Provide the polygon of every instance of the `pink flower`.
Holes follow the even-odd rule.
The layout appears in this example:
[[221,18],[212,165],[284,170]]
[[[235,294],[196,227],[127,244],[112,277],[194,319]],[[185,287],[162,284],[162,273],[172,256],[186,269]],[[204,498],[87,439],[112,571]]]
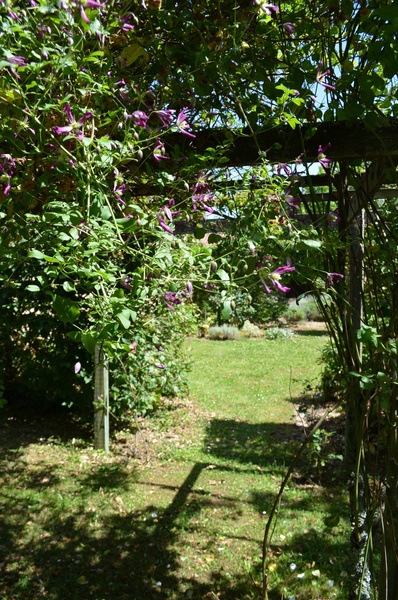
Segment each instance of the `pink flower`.
[[323,80],[326,76],[326,75],[330,74],[330,70],[328,69],[323,73],[321,73],[322,64],[321,60],[317,69],[316,77],[316,81],[321,85],[327,89],[334,90],[335,90],[335,86],[324,83]]
[[188,109],[184,109],[178,114],[177,121],[177,126],[181,132],[189,137],[193,138],[197,137],[195,135],[189,132],[190,126],[187,121],[188,116],[185,111]]
[[92,116],[92,112],[88,112],[76,122],[71,112],[69,103],[64,107],[64,111],[66,114],[71,125],[61,126],[62,127],[57,126],[53,127],[53,134],[60,135],[65,133],[69,133],[75,130],[79,131],[78,132],[77,137],[80,141],[83,139],[83,133],[82,129],[85,121]]
[[[276,268],[273,272],[269,273],[270,280],[273,286],[279,291],[286,293],[290,291],[289,287],[281,285],[280,280],[281,276],[286,273],[294,271],[296,267],[289,265],[285,265]],[[260,274],[260,281],[267,293],[271,293],[271,289],[267,284],[262,276]],[[264,259],[260,259],[262,260],[258,264],[258,268],[261,269]],[[268,256],[264,258],[268,263],[272,258]]]
[[142,111],[138,110],[134,112],[133,111],[132,116],[133,120],[136,125],[142,127],[146,127],[147,122],[149,117]]
[[333,162],[331,159],[327,158],[326,157],[324,153],[327,150],[331,147],[331,143],[329,142],[323,149],[321,145],[319,145],[318,150],[318,160],[325,170],[327,170]]
[[156,145],[154,146],[153,155],[156,161],[159,162],[163,159],[169,159],[170,157],[165,156],[165,145],[164,147],[163,141],[162,143],[158,137]]
[[253,4],[259,6],[260,10],[269,16],[273,13],[278,13],[279,11],[279,7],[273,4],[264,3],[260,0],[254,0]]
[[81,364],[82,363],[78,362],[74,365],[74,370],[75,374],[79,373],[81,369]]
[[163,127],[168,127],[169,123],[170,125],[174,119],[174,116],[175,110],[169,109],[165,110],[161,110],[155,111],[154,112],[155,115],[156,113],[162,122]]
[[344,278],[344,276],[345,275],[334,272],[330,272],[332,273],[326,273],[325,289],[328,289],[329,286],[333,286],[335,283],[336,278]]

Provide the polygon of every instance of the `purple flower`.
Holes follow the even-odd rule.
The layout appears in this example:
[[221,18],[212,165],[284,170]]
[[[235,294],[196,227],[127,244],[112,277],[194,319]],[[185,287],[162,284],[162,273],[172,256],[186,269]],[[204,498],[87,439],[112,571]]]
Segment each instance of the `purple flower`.
[[162,229],[168,233],[173,234],[174,234],[173,230],[168,226],[164,218],[160,213],[158,216],[158,218],[159,224]]
[[154,114],[157,114],[160,119],[162,123],[163,127],[168,127],[170,123],[171,124],[174,119],[174,116],[175,110],[168,109],[166,110],[162,110],[154,111]]
[[330,74],[330,70],[328,69],[323,73],[321,73],[322,63],[322,61],[320,61],[317,70],[316,77],[316,81],[321,85],[327,89],[334,90],[335,90],[335,86],[324,83],[323,80],[326,76],[326,75]]
[[80,12],[84,21],[88,24],[90,23],[90,20],[89,20],[85,11],[85,8],[90,8],[88,9],[97,8],[105,8],[105,4],[95,1],[97,0],[83,0],[80,2],[76,1],[78,0],[73,0],[74,4],[79,5],[80,5]]
[[[295,270],[294,266],[285,265],[285,266],[278,267],[272,272],[269,275],[272,285],[279,291],[286,293],[290,291],[289,287],[281,285],[279,281],[282,275],[288,272],[291,272]],[[271,289],[260,275],[260,281],[264,287],[267,293],[271,293]]]
[[136,125],[145,128],[149,117],[143,111],[139,110],[136,111],[132,113],[132,115],[133,120]]
[[74,370],[75,374],[79,373],[79,372],[81,369],[81,364],[82,363],[78,362],[74,365]]
[[137,342],[133,341],[135,342],[132,342],[130,352],[131,354],[135,354],[136,352],[136,347],[138,346]]
[[184,112],[188,109],[184,109],[178,114],[177,121],[177,126],[181,132],[189,137],[193,138],[197,137],[195,135],[189,132],[190,126],[187,121],[188,116],[186,112]]
[[287,23],[283,23],[283,27],[285,31],[289,36],[293,35],[294,31],[294,25],[290,22],[285,22]]
[[6,61],[13,65],[25,67],[27,64],[27,60],[25,57],[16,55],[12,55],[8,57],[7,56]]
[[0,164],[0,182],[6,183],[3,191],[3,195],[8,195],[11,188],[11,179],[16,169],[16,165],[14,160],[12,156],[8,154],[0,154],[0,158],[4,159]]
[[123,31],[127,31],[135,29],[135,26],[128,23],[126,22],[133,18],[133,15],[130,13],[123,17],[119,17],[119,23],[121,24],[122,28]]
[[295,210],[298,210],[299,206],[300,201],[301,203],[301,198],[297,197],[295,198],[288,194],[288,195],[285,196],[285,200],[289,207]]
[[60,126],[62,127],[57,126],[53,127],[53,134],[60,135],[65,133],[69,133],[75,130],[78,130],[77,138],[81,141],[83,138],[83,133],[82,129],[85,121],[92,116],[92,112],[87,112],[83,117],[78,120],[80,121],[75,121],[71,111],[69,103],[64,107],[64,111],[67,115],[68,119],[71,124],[66,126]]
[[133,279],[129,276],[125,276],[121,281],[121,285],[125,290],[130,291],[133,289],[130,283],[132,280]]
[[154,146],[153,155],[156,161],[159,162],[163,159],[169,159],[170,157],[165,156],[165,145],[164,147],[163,141],[162,143],[158,137],[156,145]]
[[193,189],[193,193],[192,197],[193,207],[194,212],[196,212],[198,202],[201,204],[203,209],[211,214],[214,213],[214,209],[208,206],[207,201],[213,198],[214,195],[210,193],[209,185],[207,179],[209,176],[209,174],[204,175],[202,169],[198,176],[198,180]]
[[291,170],[288,164],[286,163],[279,163],[276,169],[277,173],[280,177],[281,173],[282,169],[288,177],[291,173]]
[[332,288],[336,281],[335,280],[339,278],[344,278],[344,276],[345,275],[334,272],[330,272],[332,273],[326,273],[325,288],[327,290],[330,285]]
[[156,363],[155,366],[160,369],[164,370],[166,368],[164,364],[162,363]]
[[318,150],[318,158],[317,156],[318,161],[323,167],[326,171],[329,168],[333,161],[325,156],[325,151],[329,149],[331,147],[331,143],[329,142],[323,149],[321,145],[319,145]]
[[191,281],[188,281],[187,284],[187,291],[190,296],[192,295],[193,291],[193,286]]
[[178,305],[182,303],[181,299],[177,297],[177,293],[175,292],[170,291],[165,293],[164,292],[163,298],[166,305],[170,310],[174,310],[176,308],[172,305]]
[[270,15],[273,13],[278,13],[279,11],[279,7],[273,4],[264,3],[260,0],[254,0],[253,4],[259,6],[261,11],[263,11],[265,14]]

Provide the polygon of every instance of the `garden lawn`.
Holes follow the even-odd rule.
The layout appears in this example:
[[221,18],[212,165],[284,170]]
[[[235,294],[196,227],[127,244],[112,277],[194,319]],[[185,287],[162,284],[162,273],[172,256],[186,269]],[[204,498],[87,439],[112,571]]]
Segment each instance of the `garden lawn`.
[[[59,419],[35,419],[2,411],[0,495],[1,520],[0,533],[0,600],[26,600],[44,598],[55,600],[127,600],[203,598],[239,600],[256,598],[262,538],[266,520],[289,460],[303,437],[303,429],[297,423],[294,407],[303,389],[319,379],[318,357],[326,338],[321,332],[311,332],[283,340],[243,340],[235,342],[187,341],[195,364],[190,377],[191,397],[164,409],[157,419],[144,423],[135,435],[130,428],[115,434],[110,455],[94,451],[85,433]],[[344,489],[329,476],[326,488],[313,480],[311,463],[303,464],[290,483],[280,506],[268,561],[270,598],[323,599],[348,597],[345,568],[349,551],[349,527]]]

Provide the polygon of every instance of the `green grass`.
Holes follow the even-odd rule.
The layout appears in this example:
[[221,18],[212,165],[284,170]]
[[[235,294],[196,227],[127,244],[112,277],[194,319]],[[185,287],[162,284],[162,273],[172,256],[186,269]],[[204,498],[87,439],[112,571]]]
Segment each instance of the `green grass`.
[[[303,435],[295,423],[292,403],[307,382],[319,377],[317,358],[326,337],[319,335],[296,335],[290,340],[243,340],[236,342],[212,342],[200,340],[188,341],[194,359],[190,398],[175,408],[168,408],[135,438],[131,431],[118,432],[110,456],[94,451],[85,435],[62,420],[27,419],[3,412],[0,463],[0,543],[2,574],[0,581],[0,600],[34,600],[42,597],[52,600],[127,600],[205,598],[232,600],[257,598],[251,577],[258,582],[263,529],[286,466]],[[323,599],[348,597],[344,570],[349,550],[349,528],[345,495],[335,482],[324,488],[306,479],[305,464],[289,485],[280,508],[269,554],[270,598]],[[325,524],[325,517],[340,514],[340,519],[331,530]],[[137,444],[138,457],[132,454]]]

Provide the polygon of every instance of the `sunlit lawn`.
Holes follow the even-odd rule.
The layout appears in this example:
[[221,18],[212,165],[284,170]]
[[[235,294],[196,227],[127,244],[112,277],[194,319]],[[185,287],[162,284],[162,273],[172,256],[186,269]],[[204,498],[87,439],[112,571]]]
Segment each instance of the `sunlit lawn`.
[[[63,421],[29,419],[4,412],[2,426],[0,492],[1,517],[0,540],[2,575],[0,582],[0,600],[47,599],[144,600],[148,598],[242,600],[256,597],[255,581],[259,581],[259,565],[264,526],[285,469],[303,434],[296,424],[292,400],[298,397],[309,380],[314,386],[319,375],[318,356],[326,338],[318,334],[277,341],[210,342],[206,340],[188,340],[195,366],[190,376],[191,392],[189,400],[173,410],[167,409],[136,437],[129,431],[118,431],[109,457],[93,450],[89,441]],[[269,555],[270,598],[323,599],[347,597],[345,566],[349,543],[346,498],[338,485],[330,480],[327,488],[317,485],[307,475],[311,469],[304,465],[288,488],[281,505]],[[325,518],[338,514],[340,518],[332,529],[325,524]]]

